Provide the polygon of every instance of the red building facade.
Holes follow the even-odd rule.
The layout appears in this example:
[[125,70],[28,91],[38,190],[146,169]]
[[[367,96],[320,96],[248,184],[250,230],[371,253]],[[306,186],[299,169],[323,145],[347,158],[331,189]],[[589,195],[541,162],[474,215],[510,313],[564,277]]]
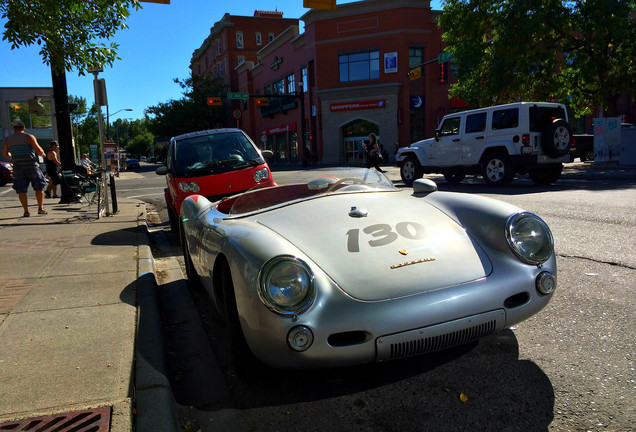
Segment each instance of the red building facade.
[[[440,66],[435,60],[442,50],[441,33],[436,20],[442,11],[431,11],[429,1],[415,0],[366,0],[337,6],[335,11],[311,10],[300,18],[306,25],[301,34],[297,25],[289,26],[258,52],[255,59],[246,59],[234,69],[238,80],[229,91],[268,96],[269,105],[258,105],[255,96],[243,102],[231,101],[233,110],[239,118],[237,122],[263,149],[272,149],[275,154],[274,164],[298,164],[309,161],[325,164],[358,164],[362,162],[361,141],[374,131],[392,162],[396,148],[433,135],[439,119],[452,108],[448,99],[448,82],[440,83]],[[412,80],[408,76],[409,69],[423,64],[421,78]],[[241,28],[236,25],[233,32]]]

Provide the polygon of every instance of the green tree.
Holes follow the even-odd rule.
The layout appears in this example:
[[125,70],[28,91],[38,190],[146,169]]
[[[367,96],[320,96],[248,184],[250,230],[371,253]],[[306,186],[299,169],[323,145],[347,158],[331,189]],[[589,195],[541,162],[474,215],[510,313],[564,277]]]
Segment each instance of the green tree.
[[603,107],[611,114],[616,114],[616,101],[621,94],[636,95],[636,21],[632,15],[636,2],[631,0],[444,0],[444,12],[438,23],[444,32],[443,39],[458,68],[458,82],[451,86],[450,95],[460,97],[477,107],[519,100],[536,100],[557,99],[569,105],[580,115],[589,113],[596,107]]
[[154,143],[154,139],[153,135],[149,132],[144,132],[146,133],[135,135],[126,147],[126,151],[136,156],[136,157],[148,155],[152,153],[152,147]]
[[2,38],[11,44],[12,49],[35,44],[41,46],[40,53],[44,62],[57,72],[74,70],[83,75],[89,65],[112,65],[117,58],[118,44],[103,42],[114,36],[117,30],[127,28],[125,21],[129,15],[129,10],[142,8],[137,0],[47,0],[37,1],[15,0],[0,0],[0,13],[3,19],[7,19]]
[[226,86],[220,78],[194,76],[183,81],[175,80],[182,87],[184,96],[180,99],[168,101],[146,109],[145,114],[150,117],[147,128],[157,137],[167,138],[188,132],[225,126],[226,118],[224,107],[212,107],[207,105],[207,97],[220,95],[226,91]]

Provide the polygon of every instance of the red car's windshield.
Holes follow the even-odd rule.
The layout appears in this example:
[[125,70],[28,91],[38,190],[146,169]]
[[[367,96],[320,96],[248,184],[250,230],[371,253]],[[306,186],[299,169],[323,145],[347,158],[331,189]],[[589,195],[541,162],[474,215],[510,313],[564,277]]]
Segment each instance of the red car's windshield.
[[264,161],[254,146],[242,132],[222,132],[184,138],[175,141],[174,158],[173,165],[176,177],[180,178],[201,176],[254,166],[264,163]]

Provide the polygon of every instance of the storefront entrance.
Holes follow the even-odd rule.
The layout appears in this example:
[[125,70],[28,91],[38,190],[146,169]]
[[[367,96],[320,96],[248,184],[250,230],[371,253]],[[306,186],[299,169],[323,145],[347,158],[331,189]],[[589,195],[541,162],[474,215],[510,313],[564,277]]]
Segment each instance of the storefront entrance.
[[364,163],[364,150],[363,143],[368,142],[368,135],[371,133],[375,133],[379,144],[380,142],[379,129],[379,125],[369,121],[358,119],[342,127],[343,139],[344,163],[350,165],[360,165]]

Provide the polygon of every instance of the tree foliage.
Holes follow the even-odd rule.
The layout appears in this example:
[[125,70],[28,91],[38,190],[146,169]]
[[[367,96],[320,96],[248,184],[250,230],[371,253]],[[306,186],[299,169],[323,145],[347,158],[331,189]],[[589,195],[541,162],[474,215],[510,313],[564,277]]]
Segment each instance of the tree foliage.
[[107,40],[114,36],[117,30],[128,28],[125,22],[131,8],[137,10],[141,7],[137,0],[43,0],[36,1],[17,0],[0,0],[0,15],[8,20],[3,33],[3,40],[7,40],[13,49],[36,44],[41,47],[40,53],[44,62],[57,72],[75,70],[83,75],[89,65],[112,65],[117,58],[118,43],[105,44]]
[[173,100],[150,107],[145,110],[145,114],[151,116],[148,128],[156,137],[169,138],[180,134],[194,131],[226,126],[224,123],[226,119],[224,107],[212,107],[207,105],[207,97],[220,95],[226,91],[226,86],[220,78],[194,76],[181,81],[177,79],[174,80],[182,87],[184,96],[180,99]]
[[444,12],[438,23],[444,32],[443,39],[458,68],[458,82],[451,87],[451,95],[459,97],[476,106],[482,106],[519,100],[558,100],[571,106],[577,114],[588,114],[593,108],[602,106],[615,115],[617,98],[622,94],[636,96],[636,18],[634,14],[635,0],[444,0]]

